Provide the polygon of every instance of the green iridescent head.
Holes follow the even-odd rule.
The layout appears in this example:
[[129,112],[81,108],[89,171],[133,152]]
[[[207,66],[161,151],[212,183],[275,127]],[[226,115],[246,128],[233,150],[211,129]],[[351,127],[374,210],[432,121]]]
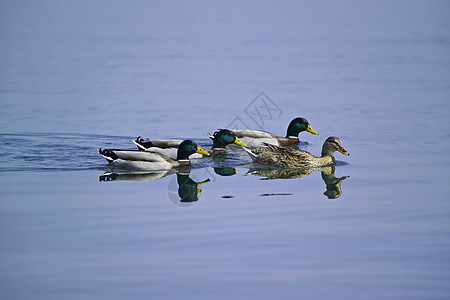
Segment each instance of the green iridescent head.
[[233,143],[242,146],[247,147],[247,145],[242,142],[236,137],[235,133],[229,130],[225,129],[222,129],[214,133],[213,138],[213,148],[225,148],[226,145],[233,144]]
[[286,137],[298,137],[299,132],[305,131],[309,132],[315,135],[319,134],[311,127],[306,119],[299,117],[294,119],[290,122],[290,123],[288,127]]
[[177,153],[177,160],[187,160],[189,156],[195,153],[198,153],[209,156],[209,153],[197,145],[198,144],[191,140],[185,140],[179,145]]

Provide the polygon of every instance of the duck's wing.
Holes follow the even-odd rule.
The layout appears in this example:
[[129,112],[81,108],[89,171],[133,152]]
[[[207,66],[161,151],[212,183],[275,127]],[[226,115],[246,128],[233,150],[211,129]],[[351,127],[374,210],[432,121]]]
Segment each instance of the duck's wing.
[[[150,152],[157,153],[161,154],[170,158],[173,160],[177,160],[178,148],[163,148],[155,147],[151,147],[144,150],[147,152]],[[198,153],[194,153],[189,156],[189,159],[198,158],[202,158],[203,156],[202,154]]]
[[172,139],[170,140],[163,140],[149,139],[149,141],[151,141],[155,147],[164,148],[178,148],[181,143],[183,140]]
[[277,137],[273,134],[265,131],[257,130],[251,130],[247,129],[245,130],[232,130],[238,138],[248,137],[249,138],[275,138]]
[[310,160],[311,154],[305,151],[297,149],[291,148],[285,148],[273,145],[265,145],[267,146],[262,148],[248,149],[244,148],[250,156],[252,160],[258,163],[269,164],[274,164],[286,166],[290,166],[295,167],[304,165],[306,161]]
[[170,158],[174,160],[176,160],[177,156],[177,153],[178,149],[176,148],[164,148],[154,147],[150,147],[145,150],[146,152],[157,153],[161,154]]
[[255,148],[264,147],[266,143],[267,144],[278,145],[278,137],[270,133],[265,131],[255,130],[233,130],[237,137],[250,148]]
[[110,162],[120,159],[126,161],[130,161],[153,162],[164,162],[173,163],[174,161],[170,158],[166,156],[159,153],[143,151],[135,150],[129,150],[107,149],[100,149],[98,152]]
[[284,157],[290,160],[301,161],[307,159],[313,155],[309,153],[309,152],[295,148],[288,147],[286,148],[274,145],[267,145],[267,151],[272,153],[281,157]]
[[139,136],[139,137],[132,141],[140,150],[145,150],[149,148],[155,147],[162,148],[178,148],[182,141],[183,140],[175,140],[177,139],[169,140],[164,140],[148,139],[144,139]]

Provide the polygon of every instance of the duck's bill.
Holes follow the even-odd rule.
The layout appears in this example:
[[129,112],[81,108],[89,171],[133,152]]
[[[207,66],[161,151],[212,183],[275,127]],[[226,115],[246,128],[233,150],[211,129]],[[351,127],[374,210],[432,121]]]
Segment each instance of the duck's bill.
[[197,147],[196,153],[202,154],[208,156],[210,155],[207,151],[200,147]]
[[318,131],[317,133],[310,125],[308,125],[306,131],[312,134],[317,135],[318,135]]
[[203,181],[195,183],[198,185],[196,186],[198,186],[202,184],[205,184],[210,182],[210,179],[209,178]]
[[236,137],[235,141],[234,142],[235,144],[245,147],[249,148],[248,147],[245,143],[244,143],[241,141]]
[[341,147],[340,146],[337,150],[341,153],[348,156],[351,155],[343,148]]
[[198,201],[199,194],[200,195],[203,191],[204,190],[198,187],[197,188],[196,197]]

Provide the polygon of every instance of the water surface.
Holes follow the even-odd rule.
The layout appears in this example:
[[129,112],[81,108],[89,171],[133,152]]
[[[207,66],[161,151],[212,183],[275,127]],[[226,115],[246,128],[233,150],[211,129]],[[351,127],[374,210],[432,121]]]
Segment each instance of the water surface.
[[[1,4],[0,101],[0,290],[6,299],[128,299],[132,297],[162,299],[186,298],[207,299],[299,299],[447,299],[450,295],[450,214],[448,176],[450,69],[449,4],[443,1],[376,2],[286,2],[275,4],[255,2],[220,4],[200,1],[192,3],[103,2],[25,1]],[[158,172],[150,174],[113,174],[98,152],[99,147],[133,149],[132,139],[137,137],[193,139],[206,148],[212,146],[206,135],[220,128],[244,126],[283,135],[291,118],[303,116],[320,135],[301,133],[301,147],[318,156],[324,139],[332,135],[340,137],[350,157],[336,154],[338,162],[334,170],[316,170],[309,174],[290,170],[276,170],[251,166],[249,157],[233,150],[223,158],[194,160],[192,167],[178,172]]]

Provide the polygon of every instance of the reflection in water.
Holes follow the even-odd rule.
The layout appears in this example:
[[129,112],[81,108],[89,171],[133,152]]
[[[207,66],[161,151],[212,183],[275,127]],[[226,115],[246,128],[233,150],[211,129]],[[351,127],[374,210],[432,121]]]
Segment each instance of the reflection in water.
[[104,175],[99,176],[99,181],[151,181],[159,179],[175,173],[175,171],[155,171],[151,172],[145,173],[140,172],[134,173],[119,173],[109,172],[102,174]]
[[[191,203],[198,201],[200,193],[204,190],[200,189],[200,185],[211,182],[210,177],[215,182],[214,174],[222,176],[232,176],[238,173],[238,169],[231,167],[214,167],[214,173],[209,172],[208,179],[201,181],[191,177],[191,173],[189,169],[182,169],[166,171],[154,171],[146,173],[119,173],[107,172],[99,177],[99,181],[151,181],[175,174],[176,176],[169,182],[168,191],[169,197],[173,203],[177,205]],[[321,171],[321,176],[326,185],[326,190],[323,194],[330,199],[338,199],[342,194],[341,182],[350,176],[343,176],[337,179],[334,175],[336,167],[332,166],[317,168],[286,168],[256,165],[251,168],[245,175],[252,175],[264,177],[260,180],[285,179],[290,179],[301,178],[309,175],[314,171]],[[283,193],[281,194],[264,194],[260,196],[293,195],[289,193]],[[231,198],[235,196],[223,196],[223,198]]]
[[[177,173],[178,195],[181,203],[186,203],[195,202],[199,200],[199,195],[203,191],[199,186],[203,184],[207,183],[211,181],[209,178],[205,180],[201,181],[196,181],[189,176],[189,173]],[[235,175],[238,171],[238,169],[230,167],[214,167],[214,172],[219,175],[224,176],[231,176]]]
[[267,166],[257,165],[254,167],[250,168],[248,172],[244,175],[253,175],[263,177],[262,180],[283,179],[289,179],[300,178],[306,176],[310,174],[317,169],[309,168],[286,168],[274,166]]
[[[176,180],[172,180],[169,184],[169,196],[174,203],[183,202],[188,203],[198,201],[199,194],[204,191],[198,187],[202,184],[210,182],[210,179],[198,182],[190,178],[190,170],[179,170],[163,171],[154,171],[146,173],[116,173],[108,172],[98,177],[100,182],[101,181],[153,181],[176,173],[177,185],[171,183]],[[172,194],[178,194],[174,197],[171,197]],[[231,169],[226,171],[231,173]]]
[[264,167],[259,165],[250,169],[245,175],[252,175],[264,177],[262,180],[282,179],[290,179],[301,178],[310,175],[314,171],[321,171],[322,178],[326,185],[326,191],[323,193],[330,199],[338,199],[342,194],[341,182],[350,176],[345,176],[338,178],[334,177],[335,170],[335,166],[331,166],[316,168],[284,168],[264,166]]
[[180,198],[180,202],[194,202],[198,201],[200,193],[203,191],[199,186],[206,183],[210,182],[209,178],[203,181],[197,182],[190,178],[188,174],[181,174],[177,173],[176,176],[177,176],[178,190],[178,195]]
[[321,173],[322,178],[326,185],[326,191],[323,193],[330,199],[335,199],[339,198],[342,194],[342,191],[341,184],[344,179],[349,178],[349,176],[343,176],[339,178],[334,177],[335,170],[335,166],[330,166],[332,167],[327,167],[322,170]]
[[214,172],[219,175],[224,176],[232,176],[238,173],[239,170],[235,168],[231,167],[214,167]]

